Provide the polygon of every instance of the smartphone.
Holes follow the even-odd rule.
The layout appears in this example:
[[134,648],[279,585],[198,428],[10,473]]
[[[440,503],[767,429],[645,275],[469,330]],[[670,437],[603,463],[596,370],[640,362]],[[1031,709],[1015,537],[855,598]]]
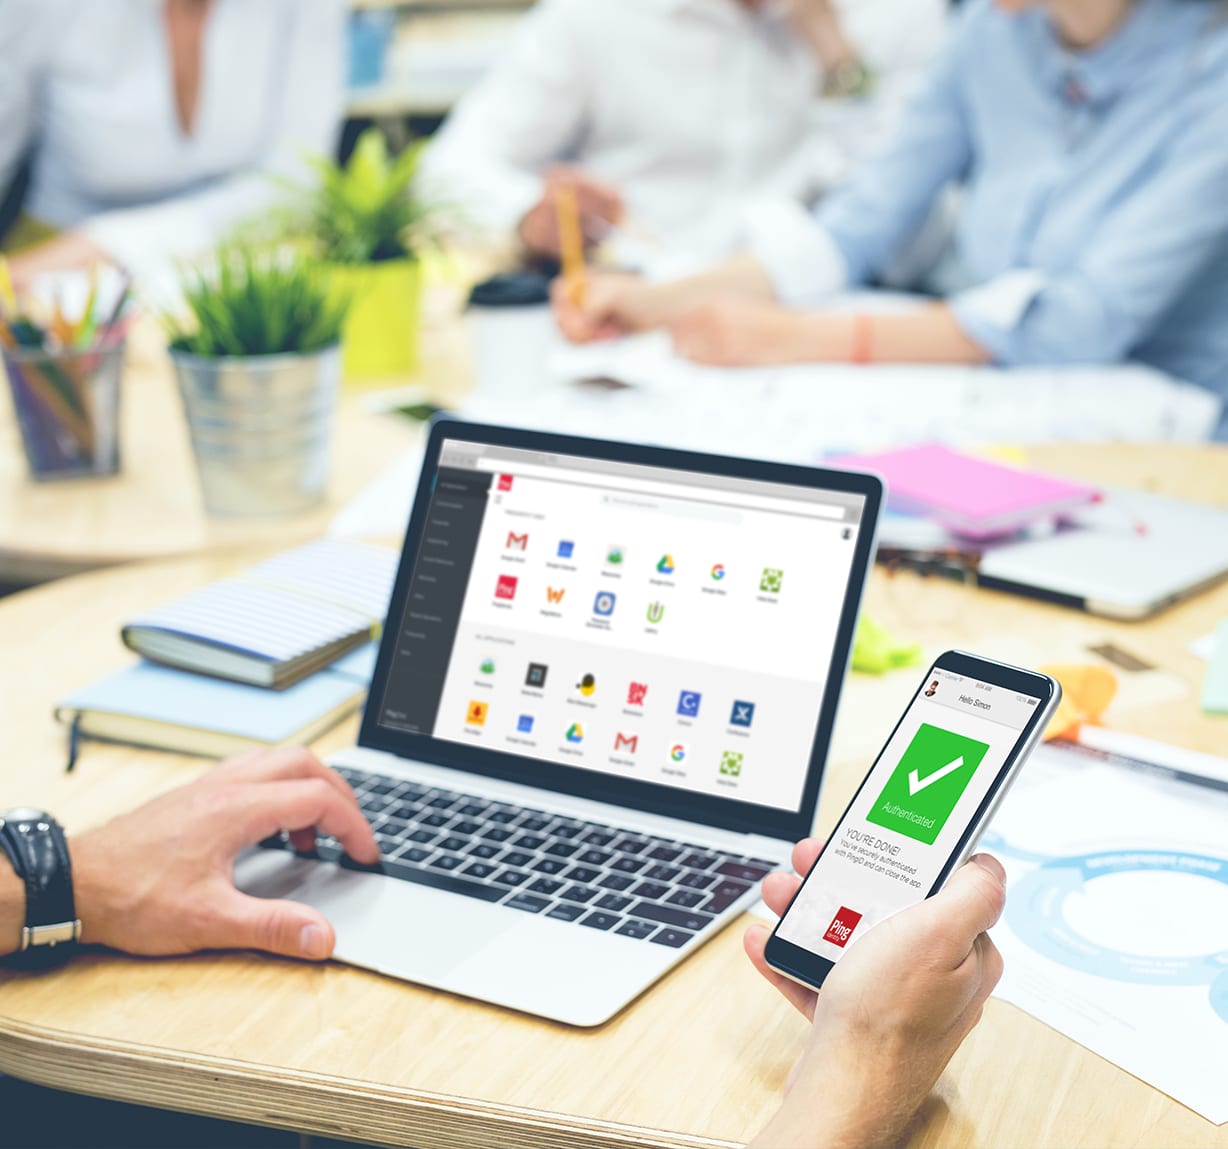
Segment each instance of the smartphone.
[[1062,695],[1059,683],[1051,677],[958,651],[947,651],[933,663],[766,945],[766,959],[775,969],[799,982],[818,988],[847,949],[885,918],[936,893],[971,853],[1026,758],[1040,738]]

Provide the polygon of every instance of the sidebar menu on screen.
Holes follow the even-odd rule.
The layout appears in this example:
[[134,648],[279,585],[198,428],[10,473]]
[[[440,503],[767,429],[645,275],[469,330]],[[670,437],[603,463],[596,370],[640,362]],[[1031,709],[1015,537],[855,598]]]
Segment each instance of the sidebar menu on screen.
[[410,732],[430,734],[434,727],[493,477],[488,473],[439,467],[427,512],[422,542],[413,571],[397,636],[397,645],[380,711],[380,723]]

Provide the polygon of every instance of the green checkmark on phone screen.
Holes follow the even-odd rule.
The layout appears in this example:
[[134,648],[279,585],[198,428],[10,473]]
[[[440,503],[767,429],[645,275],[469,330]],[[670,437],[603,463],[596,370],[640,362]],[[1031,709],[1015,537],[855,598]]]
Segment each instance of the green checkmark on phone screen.
[[935,841],[989,748],[986,744],[929,724],[921,724],[867,815],[867,821],[928,844]]

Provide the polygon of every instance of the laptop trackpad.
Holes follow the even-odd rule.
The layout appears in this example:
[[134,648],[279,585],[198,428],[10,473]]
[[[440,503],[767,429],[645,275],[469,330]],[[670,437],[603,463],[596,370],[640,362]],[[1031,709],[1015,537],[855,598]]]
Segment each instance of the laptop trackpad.
[[332,922],[337,934],[336,956],[341,960],[414,979],[429,980],[442,977],[470,959],[500,935],[514,928],[519,917],[501,908],[405,882],[299,858],[282,851],[262,851],[242,858],[235,868],[238,887],[255,896],[293,899],[317,907]]

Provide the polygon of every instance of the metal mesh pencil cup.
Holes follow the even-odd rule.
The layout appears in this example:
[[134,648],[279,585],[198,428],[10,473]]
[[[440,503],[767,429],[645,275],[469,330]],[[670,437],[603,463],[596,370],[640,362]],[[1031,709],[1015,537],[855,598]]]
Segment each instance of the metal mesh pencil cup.
[[124,345],[122,341],[113,346],[86,350],[54,351],[37,348],[4,348],[3,360],[30,475],[37,482],[116,474],[119,469],[119,407]]

